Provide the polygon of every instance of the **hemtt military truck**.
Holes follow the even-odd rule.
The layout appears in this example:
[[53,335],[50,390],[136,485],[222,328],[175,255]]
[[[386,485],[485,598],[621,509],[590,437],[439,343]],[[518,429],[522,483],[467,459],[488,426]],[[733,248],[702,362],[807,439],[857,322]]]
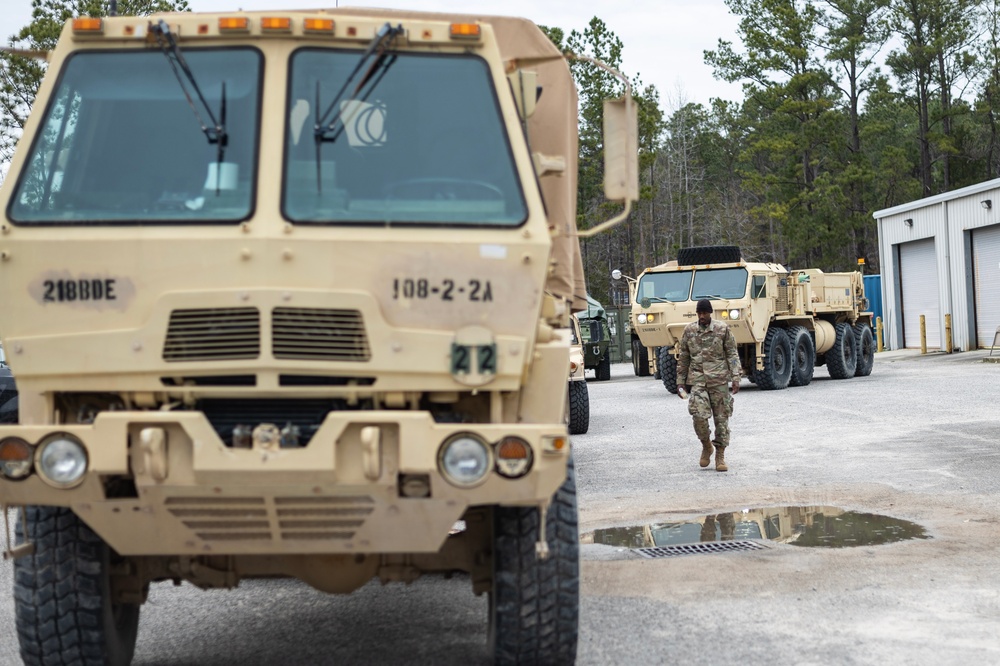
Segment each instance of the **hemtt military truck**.
[[[203,588],[231,588],[252,577],[296,577],[324,591],[347,593],[374,579],[409,582],[426,573],[468,572],[474,593],[489,595],[489,633],[496,662],[571,663],[577,642],[578,574],[575,480],[566,424],[571,312],[586,305],[576,230],[577,103],[569,65],[540,29],[524,19],[342,9],[328,11],[166,15],[75,19],[65,26],[0,194],[0,331],[19,389],[19,424],[0,424],[0,514],[17,507],[16,536],[0,541],[15,561],[15,604],[22,659],[27,663],[129,663],[136,642],[139,612],[153,581],[186,581]],[[628,94],[605,105],[606,194],[628,205],[637,194],[634,104]]]
[[789,270],[778,264],[745,262],[736,246],[717,246],[681,249],[676,260],[643,271],[633,283],[634,296],[631,314],[633,335],[643,347],[668,391],[676,393],[677,343],[686,325],[696,319],[695,305],[700,298],[712,301],[715,318],[727,322],[736,340],[745,375],[763,389],[772,390],[810,384],[815,367],[826,364],[831,377],[838,379],[870,375],[875,360],[871,318],[860,272],[826,273],[817,269]]

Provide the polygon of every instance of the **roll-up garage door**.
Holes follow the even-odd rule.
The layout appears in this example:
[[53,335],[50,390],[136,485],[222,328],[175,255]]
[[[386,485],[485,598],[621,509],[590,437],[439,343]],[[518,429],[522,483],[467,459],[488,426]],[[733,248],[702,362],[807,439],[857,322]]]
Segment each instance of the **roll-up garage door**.
[[904,348],[920,348],[920,315],[925,315],[927,347],[940,348],[939,300],[938,279],[934,238],[901,244],[899,248],[904,337]]
[[988,347],[992,344],[995,332],[1000,323],[1000,224],[973,230],[972,234],[976,327],[978,342],[980,347]]

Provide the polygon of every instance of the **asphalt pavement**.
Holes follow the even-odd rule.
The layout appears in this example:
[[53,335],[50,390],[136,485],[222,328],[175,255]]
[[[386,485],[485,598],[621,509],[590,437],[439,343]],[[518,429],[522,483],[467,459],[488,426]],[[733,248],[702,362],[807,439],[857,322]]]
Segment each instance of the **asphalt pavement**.
[[[871,377],[835,381],[820,367],[810,386],[763,392],[745,380],[735,399],[728,473],[698,467],[699,451],[684,401],[668,393],[656,379],[635,377],[628,364],[613,365],[611,382],[588,380],[591,408],[590,432],[573,439],[578,475],[583,560],[579,664],[1000,664],[1000,451],[1000,364],[985,363],[986,351],[946,354],[903,351],[878,353]],[[473,597],[465,576],[448,580],[429,578],[408,586],[371,584],[348,596],[324,595],[294,581],[253,581],[230,592],[157,584],[144,607],[135,664],[486,664],[486,599]],[[843,548],[803,547],[770,540],[759,550],[645,559],[626,547],[591,543],[595,529],[636,528],[695,520],[703,515],[818,506],[907,520],[923,528],[929,538]],[[0,664],[18,664],[10,590],[11,564],[0,562]]]

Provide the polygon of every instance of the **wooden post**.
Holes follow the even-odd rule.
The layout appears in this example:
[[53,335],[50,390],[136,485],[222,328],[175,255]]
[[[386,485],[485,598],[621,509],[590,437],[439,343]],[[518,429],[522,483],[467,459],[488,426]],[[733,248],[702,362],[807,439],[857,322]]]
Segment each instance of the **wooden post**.
[[921,354],[927,354],[926,331],[926,326],[925,315],[921,314],[919,317],[920,330],[920,334]]
[[883,324],[881,316],[876,317],[876,332],[877,348],[877,352],[884,352],[883,339]]
[[946,345],[945,350],[948,354],[953,353],[952,326],[951,314],[945,314],[945,343]]

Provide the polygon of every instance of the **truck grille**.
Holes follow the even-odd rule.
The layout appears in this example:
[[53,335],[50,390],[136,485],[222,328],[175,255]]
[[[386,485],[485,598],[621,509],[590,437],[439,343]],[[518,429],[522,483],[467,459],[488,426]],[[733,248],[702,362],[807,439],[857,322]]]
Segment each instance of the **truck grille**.
[[[274,358],[287,360],[367,362],[371,354],[362,315],[358,310],[281,307],[272,311],[272,346]],[[171,312],[162,358],[169,362],[255,359],[260,357],[260,311],[255,308],[215,308],[211,309],[180,309]]]
[[192,309],[174,310],[171,314],[163,352],[163,359],[168,362],[253,359],[260,356],[260,312],[255,308],[221,308],[217,309]]
[[361,312],[355,310],[300,308],[283,307],[274,309],[272,317],[273,352],[275,359],[298,360],[354,361],[362,362],[370,360],[370,351]]
[[330,497],[171,497],[166,499],[167,510],[200,539],[211,542],[282,541],[349,541],[374,509],[374,500],[368,496],[334,496]]

